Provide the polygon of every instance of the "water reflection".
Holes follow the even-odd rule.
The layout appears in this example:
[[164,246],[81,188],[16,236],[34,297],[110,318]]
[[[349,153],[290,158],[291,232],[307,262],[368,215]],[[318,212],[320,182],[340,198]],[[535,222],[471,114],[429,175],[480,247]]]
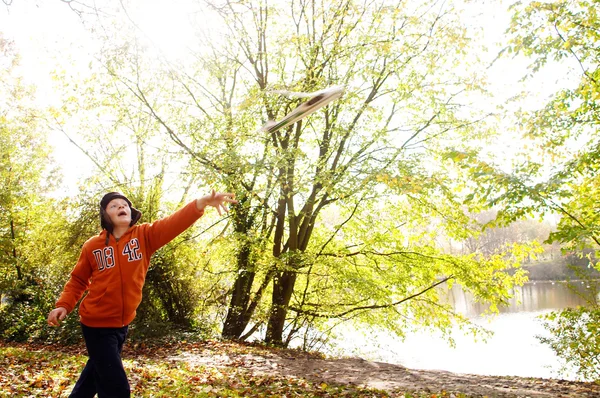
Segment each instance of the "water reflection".
[[[424,331],[407,334],[405,341],[384,331],[361,330],[350,329],[343,333],[344,338],[336,342],[337,355],[347,355],[360,356],[366,359],[400,364],[414,369],[439,369],[453,372],[489,375],[510,375],[530,377],[557,377],[557,371],[560,367],[559,360],[549,346],[541,344],[535,335],[548,336],[538,317],[553,310],[586,305],[589,298],[592,302],[600,303],[600,289],[581,282],[577,283],[574,291],[565,282],[531,282],[515,289],[514,296],[506,306],[500,308],[500,314],[492,317],[482,316],[488,306],[473,302],[471,294],[465,293],[459,286],[439,291],[454,307],[456,311],[463,313],[475,323],[493,332],[492,337],[486,342],[474,340],[472,336],[463,334],[458,328],[454,330],[453,335],[456,341],[456,347],[450,347],[447,342],[440,333]],[[568,374],[560,376],[569,379],[575,379],[575,375]]]
[[[508,302],[506,306],[499,307],[500,313],[537,312],[537,311],[556,310],[581,306],[586,306],[592,303],[600,303],[600,291],[597,287],[590,285],[586,282],[578,281],[570,283],[558,281],[560,282],[530,282],[513,290],[513,296]],[[485,313],[489,305],[475,302],[472,295],[462,290],[461,286],[453,285],[452,289],[441,288],[443,298],[445,293],[445,300],[453,305],[454,309],[470,318],[476,317]]]

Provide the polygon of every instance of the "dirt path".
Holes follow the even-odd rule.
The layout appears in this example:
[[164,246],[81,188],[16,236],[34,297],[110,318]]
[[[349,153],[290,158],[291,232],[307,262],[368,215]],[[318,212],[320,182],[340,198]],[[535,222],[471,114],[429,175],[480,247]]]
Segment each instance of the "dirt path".
[[368,361],[358,358],[328,359],[295,351],[275,350],[255,346],[249,353],[247,345],[243,351],[235,344],[223,343],[213,344],[209,343],[197,346],[166,358],[175,361],[185,361],[206,366],[225,367],[243,367],[255,375],[280,375],[290,377],[303,378],[319,382],[361,385],[387,391],[393,395],[394,391],[415,392],[439,392],[444,390],[450,393],[463,393],[473,397],[484,397],[600,397],[600,384],[576,382],[562,380],[514,377],[502,377],[459,374],[442,371],[414,370],[398,365]]

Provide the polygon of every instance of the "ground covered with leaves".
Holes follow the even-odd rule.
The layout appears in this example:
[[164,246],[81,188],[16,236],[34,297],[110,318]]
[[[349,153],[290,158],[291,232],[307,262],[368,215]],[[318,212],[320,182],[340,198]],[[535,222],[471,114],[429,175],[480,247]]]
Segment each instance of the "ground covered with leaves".
[[[310,354],[293,350],[282,350],[256,345],[211,341],[198,343],[131,344],[124,349],[123,358],[132,389],[132,396],[139,397],[406,397],[556,397],[600,397],[600,385],[559,380],[462,375],[439,371],[410,370],[401,366],[367,361],[357,358],[328,359],[316,354]],[[0,396],[23,397],[67,397],[87,359],[83,346],[49,346],[0,342]]]

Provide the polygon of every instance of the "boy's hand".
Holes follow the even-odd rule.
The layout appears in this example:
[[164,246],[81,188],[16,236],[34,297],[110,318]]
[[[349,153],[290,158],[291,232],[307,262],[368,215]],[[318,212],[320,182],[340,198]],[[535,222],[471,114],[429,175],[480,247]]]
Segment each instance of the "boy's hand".
[[234,199],[236,194],[232,193],[226,193],[216,192],[213,190],[211,194],[202,197],[196,200],[196,205],[199,210],[203,209],[207,206],[211,206],[216,208],[220,215],[222,215],[221,209],[226,212],[230,211],[225,205],[225,203],[230,203],[234,204],[239,203]]
[[65,319],[67,315],[67,311],[64,307],[60,307],[53,310],[49,313],[47,322],[49,326],[59,326],[60,322],[61,321]]

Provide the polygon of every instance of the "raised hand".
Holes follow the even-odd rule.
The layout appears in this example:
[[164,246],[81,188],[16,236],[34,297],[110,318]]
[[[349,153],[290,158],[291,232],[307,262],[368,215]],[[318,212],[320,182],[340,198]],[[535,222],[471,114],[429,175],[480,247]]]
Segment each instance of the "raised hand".
[[211,206],[216,208],[220,215],[222,215],[222,211],[227,212],[230,210],[226,207],[226,203],[236,204],[239,202],[233,198],[235,198],[235,193],[229,193],[215,192],[215,190],[212,190],[211,194],[202,197],[196,200],[196,205],[199,210],[203,209],[207,206]]

